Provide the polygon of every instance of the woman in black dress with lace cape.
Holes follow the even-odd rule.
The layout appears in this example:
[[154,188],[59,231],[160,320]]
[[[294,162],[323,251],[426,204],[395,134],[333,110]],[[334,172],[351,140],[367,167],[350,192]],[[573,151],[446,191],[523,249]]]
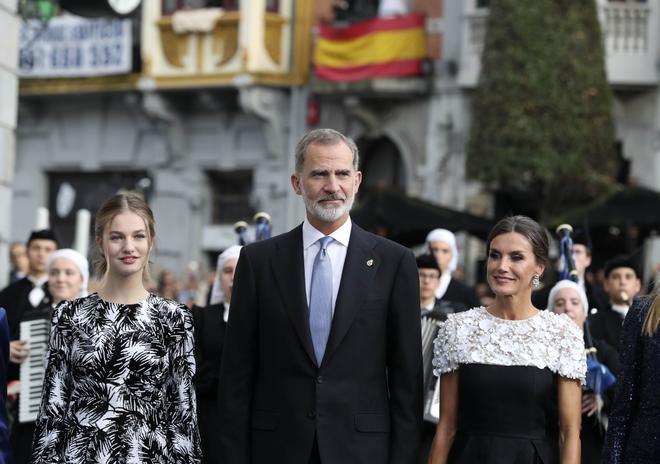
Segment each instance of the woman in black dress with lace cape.
[[488,253],[487,278],[496,298],[492,305],[449,316],[440,329],[435,344],[435,373],[441,376],[440,416],[429,464],[555,464],[578,464],[580,459],[581,384],[584,380],[586,364],[581,330],[565,315],[561,316],[534,308],[531,302],[531,290],[536,286],[548,260],[548,244],[544,230],[534,221],[522,215],[502,219],[491,232],[487,242]]

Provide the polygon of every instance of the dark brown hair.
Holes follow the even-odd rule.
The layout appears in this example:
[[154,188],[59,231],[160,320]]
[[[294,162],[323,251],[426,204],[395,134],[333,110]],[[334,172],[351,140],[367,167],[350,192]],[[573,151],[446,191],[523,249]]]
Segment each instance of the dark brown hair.
[[[94,267],[98,277],[102,278],[106,273],[108,269],[107,261],[102,246],[104,232],[106,228],[118,214],[129,212],[135,213],[143,219],[147,228],[148,234],[149,248],[151,249],[155,235],[155,223],[153,213],[144,199],[136,193],[128,192],[116,194],[104,202],[96,213],[94,230],[96,242],[96,255],[94,261]],[[148,259],[143,272],[143,278],[149,278],[149,265]]]
[[492,228],[487,239],[487,253],[489,253],[492,240],[498,236],[504,234],[514,232],[523,236],[528,240],[532,247],[533,253],[538,264],[547,266],[549,262],[549,247],[547,235],[544,228],[534,220],[526,216],[520,215],[516,215],[503,218]]

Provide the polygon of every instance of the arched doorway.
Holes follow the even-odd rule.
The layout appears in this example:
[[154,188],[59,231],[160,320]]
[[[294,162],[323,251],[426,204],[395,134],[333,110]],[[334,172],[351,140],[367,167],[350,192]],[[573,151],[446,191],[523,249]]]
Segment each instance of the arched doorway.
[[363,178],[361,188],[362,193],[367,194],[376,190],[392,190],[400,192],[406,192],[406,183],[405,166],[399,149],[395,143],[389,138],[385,136],[374,138],[363,138],[358,140],[358,146],[361,156],[360,169],[363,174]]

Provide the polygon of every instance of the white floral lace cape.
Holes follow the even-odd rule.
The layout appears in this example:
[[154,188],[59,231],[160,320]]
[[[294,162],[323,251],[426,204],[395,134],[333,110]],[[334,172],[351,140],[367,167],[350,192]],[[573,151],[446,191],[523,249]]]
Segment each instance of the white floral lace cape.
[[586,371],[586,361],[582,330],[565,315],[558,315],[548,311],[540,311],[537,315],[525,320],[504,320],[491,315],[483,306],[468,311],[449,315],[447,320],[441,324],[437,337],[434,342],[434,372],[436,376],[458,369],[460,364],[485,364],[507,366],[534,366],[540,369],[548,368],[553,372],[568,379],[579,379],[584,386]]

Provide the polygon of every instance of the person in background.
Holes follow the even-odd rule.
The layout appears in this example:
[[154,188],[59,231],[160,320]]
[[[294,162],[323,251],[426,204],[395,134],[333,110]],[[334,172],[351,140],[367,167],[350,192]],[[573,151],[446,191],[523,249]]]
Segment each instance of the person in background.
[[440,284],[436,292],[436,297],[454,308],[454,312],[460,312],[471,308],[480,306],[479,300],[472,288],[453,278],[452,273],[457,269],[458,259],[458,252],[455,235],[450,231],[446,229],[434,229],[426,236],[426,243],[429,251],[435,258],[441,270]]
[[[582,464],[599,464],[604,444],[606,419],[614,393],[615,385],[611,385],[602,395],[598,395],[591,389],[582,389],[582,428],[581,432]],[[580,328],[584,327],[587,316],[588,300],[587,295],[579,284],[569,280],[561,280],[551,288],[547,305],[547,309],[557,314],[565,314]],[[606,343],[592,336],[590,341],[592,346],[588,346],[587,334],[585,330],[585,348],[595,348],[595,355],[598,361],[607,367],[616,375],[620,369],[620,363],[617,351]]]
[[11,284],[25,277],[29,271],[29,260],[27,254],[27,247],[22,243],[16,242],[11,245],[9,252],[10,254],[10,262],[11,268],[9,282]]
[[486,282],[479,282],[475,287],[475,291],[479,299],[481,306],[489,306],[493,303],[495,299],[495,295],[490,288]]
[[[531,464],[578,464],[580,459],[580,426],[581,382],[585,381],[586,365],[582,331],[567,317],[540,310],[533,306],[531,299],[532,288],[537,286],[548,262],[548,241],[544,228],[526,216],[512,216],[500,220],[492,229],[487,240],[487,280],[496,296],[493,305],[451,315],[440,326],[435,345],[434,358],[435,374],[440,377],[440,416],[429,464],[498,464],[502,463]],[[561,441],[547,432],[557,428],[558,421]]]
[[12,455],[10,441],[9,423],[6,406],[7,394],[7,385],[9,361],[9,331],[5,309],[0,307],[0,464],[12,464]]
[[[589,235],[585,228],[576,228],[571,237],[573,242],[573,258],[578,279],[578,284],[583,290],[587,296],[588,302],[588,310],[595,308],[601,308],[608,300],[607,296],[601,286],[596,283],[592,283],[587,277],[587,271],[591,265],[592,261],[592,243]],[[554,284],[552,282],[557,283],[556,278],[546,278],[546,282],[550,282],[549,284],[545,283],[537,290],[532,293],[532,300],[535,306],[542,308],[547,304],[550,290]]]
[[195,381],[198,405],[197,410],[203,457],[203,462],[207,464],[221,463],[216,433],[219,427],[220,419],[218,412],[218,380],[226,328],[229,314],[235,270],[242,246],[235,245],[229,247],[218,256],[214,283],[211,293],[211,299],[208,307],[194,306],[192,310],[194,319],[195,331],[195,351],[197,366]]
[[633,299],[641,290],[641,277],[637,261],[631,256],[619,256],[605,263],[605,276],[604,287],[609,299],[609,305],[600,308],[590,319],[591,332],[593,336],[606,342],[620,352],[621,326]]
[[178,283],[174,275],[171,271],[165,270],[160,273],[158,280],[157,291],[158,295],[164,298],[173,300],[177,300],[179,291],[178,287]]
[[[51,309],[61,302],[76,299],[87,295],[87,286],[89,278],[89,267],[87,259],[81,254],[72,249],[58,249],[49,256],[47,267],[48,280],[47,284],[49,292],[52,297],[51,303],[42,307],[42,313],[40,318],[50,320],[52,313]],[[11,435],[11,442],[15,464],[26,464],[30,461],[32,440],[34,432],[35,421],[21,423],[15,420]],[[16,409],[14,416],[18,416]]]
[[[425,391],[425,399],[434,393],[436,382],[432,372],[432,343],[437,333],[437,326],[430,326],[436,329],[430,334],[433,338],[426,338],[430,344],[425,346],[424,330],[430,330],[424,328],[429,319],[440,321],[446,320],[447,315],[454,312],[453,307],[436,298],[436,291],[439,285],[441,272],[436,259],[431,254],[423,254],[416,258],[419,276],[423,342],[422,348],[424,365],[425,390],[432,390],[429,392]],[[425,413],[423,437],[420,452],[420,463],[427,463],[435,432],[436,424],[429,419]]]
[[51,299],[47,285],[48,276],[47,271],[48,258],[58,247],[58,240],[51,230],[45,229],[31,232],[26,245],[29,267],[28,275],[8,286],[0,294],[0,307],[6,308],[10,337],[10,364],[8,374],[9,383],[8,388],[9,399],[10,423],[15,422],[11,414],[18,407],[13,403],[18,393],[18,387],[19,367],[29,355],[28,341],[20,339],[20,323],[31,318],[50,305]]
[[[48,257],[58,248],[58,242],[52,230],[45,229],[32,232],[27,242],[27,254],[29,262],[29,273],[23,278],[10,285],[0,292],[0,306],[6,309],[11,338],[10,347],[10,361],[16,365],[21,363],[29,353],[26,343],[19,340],[19,326],[22,319],[26,314],[38,307],[43,303],[49,304],[51,299],[46,284],[48,279],[47,270]],[[17,366],[9,369],[15,374],[10,374],[10,380],[17,378]]]
[[656,290],[654,295],[635,299],[627,314],[623,324],[622,333],[621,359],[622,369],[618,379],[618,385],[614,402],[610,413],[604,453],[602,459],[602,464],[656,464],[660,455],[660,388],[660,293]]
[[424,316],[439,308],[441,302],[436,297],[436,291],[440,284],[440,280],[441,272],[436,260],[432,255],[425,254],[417,257],[416,261],[419,275],[420,295],[421,315]]
[[132,193],[121,193],[110,198],[98,209],[95,221],[95,238],[97,249],[96,272],[102,279],[97,292],[86,297],[60,303],[53,313],[41,406],[35,428],[32,459],[33,464],[119,462],[129,464],[160,462],[195,464],[201,461],[193,378],[195,370],[193,326],[192,316],[186,307],[147,292],[144,286],[155,235],[153,212],[141,197]]
[[587,277],[587,271],[590,267],[592,263],[592,244],[590,236],[587,230],[582,228],[577,228],[572,236],[573,240],[573,257],[578,277],[578,284],[586,294],[588,302],[588,311],[594,308],[602,308],[608,301],[607,295],[602,287],[595,282],[591,282]]

